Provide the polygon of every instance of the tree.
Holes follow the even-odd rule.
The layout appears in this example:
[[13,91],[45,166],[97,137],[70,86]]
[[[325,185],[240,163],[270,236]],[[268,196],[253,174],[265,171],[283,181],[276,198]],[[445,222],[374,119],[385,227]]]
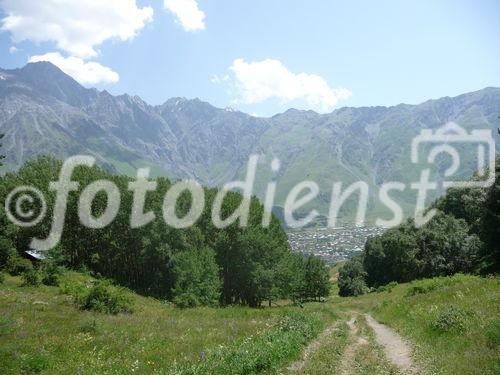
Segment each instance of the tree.
[[[6,216],[5,212],[2,208],[0,211],[0,270],[5,268],[8,263],[9,259],[16,255],[16,251],[12,239],[15,235],[16,229],[8,220]],[[5,158],[5,155],[0,154],[0,167],[3,166],[2,160]],[[2,192],[2,188],[0,185],[0,195],[3,196]],[[4,136],[4,134],[0,134],[0,141]],[[0,148],[2,145],[0,142]]]
[[221,284],[219,277],[219,270],[215,260],[215,255],[212,249],[205,247],[198,249],[191,248],[178,254],[174,257],[174,274],[175,282],[173,292],[173,300],[176,305],[180,307],[193,307],[201,305],[212,306],[217,305],[219,301]]
[[366,293],[368,289],[365,282],[366,273],[363,267],[362,259],[359,257],[354,257],[343,265],[339,272],[338,282],[339,288],[339,295],[344,297],[347,296],[357,296]]
[[462,219],[458,219],[453,216],[438,212],[433,219],[424,226],[415,232],[418,249],[416,256],[419,262],[417,274],[412,278],[433,277],[447,275],[451,275],[458,272],[471,272],[477,262],[482,243],[476,234],[471,234],[467,223]]
[[330,289],[329,271],[324,261],[318,257],[310,255],[305,259],[304,280],[304,293],[303,297],[306,299],[319,299],[322,297],[328,297]]
[[300,302],[303,298],[305,286],[305,265],[304,258],[301,254],[291,253],[289,255],[283,258],[277,268],[276,277],[276,281],[280,291],[280,297],[290,299],[295,303]]
[[365,245],[365,250],[363,258],[363,268],[367,272],[366,279],[368,286],[375,287],[394,281],[402,282],[411,280],[415,277],[419,262],[416,256],[418,249],[414,233],[414,229],[411,225],[403,224],[400,227],[388,230],[382,235],[369,238]]
[[486,246],[481,254],[482,272],[500,272],[500,189],[500,157],[498,157],[496,161],[496,177],[495,182],[488,192],[483,217],[481,221],[482,225],[482,229],[481,236],[484,240]]

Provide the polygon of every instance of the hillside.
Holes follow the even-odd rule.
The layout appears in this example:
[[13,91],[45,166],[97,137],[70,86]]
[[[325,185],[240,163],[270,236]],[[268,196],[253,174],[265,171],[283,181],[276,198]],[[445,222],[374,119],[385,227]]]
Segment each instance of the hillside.
[[[69,272],[61,278],[61,287],[40,286],[36,288],[23,286],[20,278],[8,276],[0,288],[0,366],[3,374],[33,373],[48,374],[100,373],[187,374],[230,373],[288,373],[321,374],[347,370],[346,374],[398,374],[397,369],[391,364],[363,314],[370,314],[403,337],[411,350],[411,359],[419,374],[497,374],[500,369],[498,358],[500,298],[499,279],[459,275],[398,285],[386,290],[355,298],[332,297],[324,303],[307,303],[304,308],[289,306],[255,309],[245,307],[178,309],[154,299],[141,297],[125,290],[134,307],[132,314],[109,315],[78,309],[71,294],[79,286],[89,285],[94,280],[83,274]],[[289,329],[286,322],[295,322]]]
[[[316,181],[320,188],[319,197],[310,205],[326,216],[333,182],[340,181],[345,185],[361,179],[371,186],[369,214],[390,214],[373,199],[381,183],[389,181],[416,182],[420,169],[410,163],[410,140],[424,128],[434,129],[452,120],[466,129],[487,128],[496,131],[500,88],[489,88],[451,98],[447,97],[415,105],[402,104],[392,107],[341,108],[330,113],[321,115],[312,111],[289,110],[269,118],[258,118],[230,109],[220,109],[198,99],[173,98],[158,106],[151,106],[136,96],[124,95],[112,96],[108,92],[85,88],[50,63],[39,62],[14,70],[0,70],[0,132],[7,134],[4,143],[7,168],[13,170],[35,155],[50,154],[60,158],[80,153],[94,155],[109,171],[133,175],[140,166],[150,166],[154,175],[195,178],[204,185],[213,186],[244,176],[249,155],[253,153],[261,155],[261,163],[258,168],[255,191],[259,197],[263,196],[267,183],[272,179],[278,182],[276,212],[283,206],[286,195],[295,184],[306,179]],[[415,192],[408,189],[395,198],[408,214],[415,203]],[[463,177],[469,177],[476,168],[475,161],[469,154],[460,172]],[[281,159],[281,169],[275,175],[268,166],[274,157]],[[348,204],[341,213],[342,218],[350,218],[355,206]],[[438,181],[444,171],[438,169]]]

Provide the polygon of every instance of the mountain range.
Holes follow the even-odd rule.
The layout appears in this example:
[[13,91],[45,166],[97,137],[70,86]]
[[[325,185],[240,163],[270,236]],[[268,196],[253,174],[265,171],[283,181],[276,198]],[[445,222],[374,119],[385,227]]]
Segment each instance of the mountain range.
[[[452,120],[468,131],[487,128],[493,130],[498,148],[500,140],[496,130],[500,123],[500,88],[488,88],[454,97],[446,97],[416,105],[402,104],[390,107],[341,108],[327,114],[292,109],[268,118],[255,117],[229,108],[220,109],[198,99],[172,98],[157,106],[150,105],[137,96],[124,95],[114,96],[107,92],[83,87],[51,63],[37,62],[12,70],[0,69],[0,132],[5,134],[3,149],[6,170],[16,169],[27,160],[41,154],[50,154],[62,159],[74,154],[88,154],[96,157],[100,165],[112,172],[134,176],[138,167],[151,167],[152,175],[176,178],[195,178],[203,185],[216,186],[245,176],[250,154],[260,154],[255,190],[256,196],[263,197],[268,182],[276,181],[278,185],[274,210],[279,214],[289,191],[299,182],[306,180],[316,181],[320,188],[319,196],[302,210],[317,208],[323,216],[327,214],[333,182],[342,182],[344,187],[355,181],[364,180],[370,187],[369,216],[382,215],[390,216],[390,211],[375,200],[381,183],[397,180],[406,184],[418,181],[422,165],[410,163],[411,140],[423,129],[436,129]],[[402,206],[406,215],[411,212],[415,203],[415,192],[407,188],[404,192],[394,193],[394,197]],[[460,171],[464,179],[470,177],[477,167],[473,152],[466,153]],[[341,211],[341,218],[349,221],[355,208],[354,200],[349,200]],[[440,159],[434,172],[437,180],[442,180],[447,163],[445,159]],[[279,172],[273,172],[269,166],[275,157],[281,161]],[[437,190],[433,196],[443,193]]]

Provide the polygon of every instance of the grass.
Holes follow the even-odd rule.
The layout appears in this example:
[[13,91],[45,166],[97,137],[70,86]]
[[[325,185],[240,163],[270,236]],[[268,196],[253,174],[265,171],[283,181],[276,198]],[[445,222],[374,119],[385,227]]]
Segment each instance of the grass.
[[[360,314],[357,320],[358,334],[368,342],[358,347],[353,358],[353,374],[392,374],[396,371],[387,363],[362,317],[362,313],[369,313],[392,328],[409,341],[422,374],[500,374],[500,279],[461,275],[396,285],[356,298],[330,297],[326,303],[309,303],[300,308],[284,304],[279,307],[256,309],[243,307],[180,309],[161,301],[136,295],[128,290],[119,289],[131,303],[133,313],[106,314],[80,309],[74,296],[90,289],[95,282],[85,274],[69,272],[61,277],[60,287],[23,285],[22,277],[6,275],[4,283],[0,285],[0,373],[5,374],[38,373],[43,374],[106,373],[176,374],[216,374],[286,373],[289,364],[301,358],[303,349],[314,339],[321,342],[309,355],[299,373],[306,374],[332,374],[342,363],[346,348],[356,339],[349,331],[345,323],[356,311]],[[331,334],[317,338],[318,333],[337,321]]]
[[[0,287],[0,366],[2,374],[39,373],[46,374],[105,373],[132,373],[149,374],[172,368],[173,364],[197,363],[202,352],[211,353],[220,346],[232,348],[234,343],[272,331],[283,314],[298,312],[316,317],[314,334],[333,317],[330,306],[319,303],[308,304],[302,309],[290,306],[260,309],[242,307],[179,309],[158,300],[142,297],[127,291],[127,296],[132,300],[134,313],[112,315],[78,309],[74,298],[66,292],[90,287],[91,278],[83,274],[70,272],[61,277],[61,288],[43,286],[35,287],[22,286],[23,282],[20,277],[6,276],[5,282]],[[300,355],[300,348],[306,343],[302,340],[279,360],[290,360]],[[279,361],[273,361],[272,366],[277,365]]]
[[277,324],[269,329],[238,341],[228,346],[220,346],[212,352],[207,353],[207,358],[195,364],[186,364],[170,369],[160,374],[222,374],[247,374],[274,373],[289,361],[300,354],[303,347],[322,330],[323,325],[317,313],[306,315],[301,312],[289,312],[280,318]]
[[374,374],[381,375],[394,375],[399,374],[398,370],[388,362],[384,355],[383,350],[375,341],[374,333],[368,326],[364,316],[360,315],[356,320],[358,325],[359,335],[365,339],[367,343],[363,345],[360,345],[354,356],[354,364],[353,375],[370,375]]
[[422,373],[435,374],[464,374],[491,375],[500,373],[500,362],[499,347],[495,343],[498,338],[498,328],[500,312],[500,277],[484,278],[468,275],[456,275],[449,277],[441,277],[396,285],[389,292],[373,293],[356,298],[345,298],[340,303],[341,308],[371,313],[377,320],[390,326],[411,343],[416,358],[422,368]]
[[[500,355],[498,349],[488,345],[487,330],[500,317],[500,278],[483,279],[473,276],[457,275],[453,277],[433,279],[440,285],[427,293],[402,297],[396,302],[377,305],[374,312],[376,318],[393,326],[404,336],[410,338],[416,345],[418,355],[425,360],[430,370],[447,374],[466,374],[491,375],[500,373]],[[419,281],[409,285],[418,285]]]
[[346,323],[342,322],[333,330],[331,335],[327,336],[316,351],[310,355],[303,368],[296,373],[301,374],[315,374],[320,375],[335,374],[341,363],[345,349],[349,342],[349,338],[348,327]]

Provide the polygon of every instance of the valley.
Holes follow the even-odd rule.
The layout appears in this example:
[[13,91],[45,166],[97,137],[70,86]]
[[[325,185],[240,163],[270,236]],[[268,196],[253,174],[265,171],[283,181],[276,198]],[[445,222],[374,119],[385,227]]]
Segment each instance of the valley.
[[500,69],[500,1],[284,1],[115,0],[111,1],[39,0],[0,0],[0,375],[500,375]]
[[340,261],[344,261],[351,258],[355,255],[359,255],[363,250],[367,238],[371,236],[379,235],[384,232],[387,228],[375,227],[367,227],[345,226],[336,228],[320,227],[303,230],[288,230],[287,232],[292,251],[306,255],[311,254],[322,258],[329,264],[334,264]]

